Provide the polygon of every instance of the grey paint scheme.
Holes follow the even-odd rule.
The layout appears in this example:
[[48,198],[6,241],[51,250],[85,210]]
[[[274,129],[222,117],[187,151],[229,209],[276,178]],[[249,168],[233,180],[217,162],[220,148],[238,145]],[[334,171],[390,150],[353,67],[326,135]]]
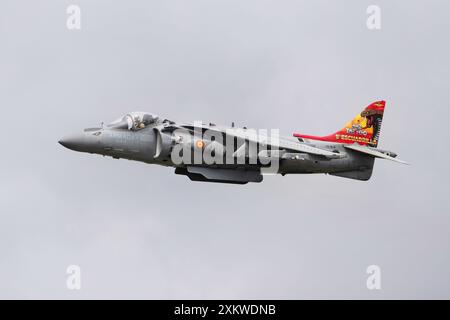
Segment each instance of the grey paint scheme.
[[[260,163],[254,164],[190,165],[176,165],[172,162],[170,153],[175,142],[172,135],[175,129],[194,130],[193,124],[178,124],[172,121],[158,119],[156,122],[139,130],[134,130],[105,127],[84,129],[83,132],[65,137],[59,141],[60,144],[72,150],[112,157],[118,159],[126,159],[167,166],[176,167],[175,173],[188,176],[192,181],[199,181],[244,184],[248,182],[261,182],[263,178],[260,170],[262,166]],[[282,152],[279,158],[278,174],[293,174],[322,173],[358,180],[369,180],[372,174],[375,157],[393,160],[397,156],[393,152],[372,148],[357,146],[353,148],[343,144],[284,137],[280,139],[279,147]],[[235,128],[211,125],[202,125],[202,128],[225,133],[225,130],[237,130]]]

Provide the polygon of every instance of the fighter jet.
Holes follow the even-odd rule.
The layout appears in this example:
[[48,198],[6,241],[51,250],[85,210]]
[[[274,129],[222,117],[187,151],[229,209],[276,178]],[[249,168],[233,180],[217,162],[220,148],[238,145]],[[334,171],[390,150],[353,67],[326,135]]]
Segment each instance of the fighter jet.
[[394,152],[377,148],[386,101],[377,101],[368,106],[340,130],[327,136],[317,136],[294,133],[292,137],[280,137],[277,130],[257,130],[233,126],[222,126],[204,122],[179,123],[145,112],[132,112],[106,125],[86,129],[82,132],[62,138],[59,143],[70,150],[107,156],[117,159],[126,159],[175,168],[175,173],[186,176],[193,181],[214,182],[236,184],[245,184],[249,182],[262,182],[264,174],[303,174],[322,173],[351,179],[368,181],[372,174],[375,158],[385,159],[405,164],[407,163],[397,159]]

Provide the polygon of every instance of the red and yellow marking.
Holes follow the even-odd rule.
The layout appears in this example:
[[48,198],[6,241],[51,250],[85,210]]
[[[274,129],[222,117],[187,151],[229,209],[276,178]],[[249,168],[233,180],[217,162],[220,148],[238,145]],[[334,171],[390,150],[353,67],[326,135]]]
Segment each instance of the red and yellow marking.
[[204,141],[202,140],[197,140],[195,144],[198,149],[203,149],[205,145]]

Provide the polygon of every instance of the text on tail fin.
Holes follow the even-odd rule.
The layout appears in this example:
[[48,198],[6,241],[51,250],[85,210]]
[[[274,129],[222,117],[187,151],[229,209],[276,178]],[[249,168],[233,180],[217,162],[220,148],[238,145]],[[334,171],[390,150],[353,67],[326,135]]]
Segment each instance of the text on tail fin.
[[355,143],[355,142],[361,145],[366,145],[374,147],[378,145],[382,121],[386,102],[382,100],[373,103],[366,107],[363,111],[350,121],[340,130],[333,134],[322,137],[298,134],[293,135],[300,138],[333,142],[349,144]]

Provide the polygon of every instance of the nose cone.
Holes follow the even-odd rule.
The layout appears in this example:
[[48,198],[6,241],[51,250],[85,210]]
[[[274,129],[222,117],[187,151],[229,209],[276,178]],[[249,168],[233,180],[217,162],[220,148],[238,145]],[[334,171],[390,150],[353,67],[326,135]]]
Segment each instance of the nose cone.
[[74,134],[64,137],[58,141],[61,145],[67,148],[75,151],[93,153],[97,153],[101,145],[99,137],[86,132]]
[[82,134],[71,134],[73,135],[66,136],[59,140],[58,142],[63,146],[67,148],[72,150],[81,151],[80,149],[83,147],[84,141],[84,135]]

